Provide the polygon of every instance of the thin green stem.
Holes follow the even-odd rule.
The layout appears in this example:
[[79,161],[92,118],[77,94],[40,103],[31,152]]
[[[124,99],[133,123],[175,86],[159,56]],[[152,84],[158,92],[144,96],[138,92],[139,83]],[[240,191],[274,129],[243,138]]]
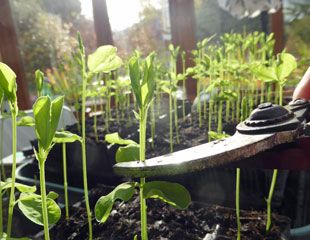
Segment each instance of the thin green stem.
[[223,130],[222,125],[222,116],[223,108],[223,104],[222,99],[219,103],[218,114],[218,122],[217,131],[218,133],[222,133],[222,128]]
[[197,82],[197,97],[198,95],[197,100],[198,100],[197,103],[197,109],[199,120],[199,126],[201,129],[202,125],[202,118],[201,103],[201,97],[200,92],[201,88],[200,90],[201,86],[200,79],[198,79]]
[[[47,209],[47,201],[45,183],[45,160],[47,159],[38,159],[39,161],[40,179],[40,187],[42,203],[42,210],[44,229],[44,238],[45,240],[49,240],[50,239],[49,234],[48,214]],[[39,154],[40,156],[40,153]]]
[[[0,156],[1,172],[1,180],[5,181],[6,180],[5,167],[4,169],[3,158],[3,149],[4,143],[3,145],[4,141],[3,142],[4,138],[4,119],[5,118],[1,119],[1,134],[0,151]],[[1,116],[3,116],[3,112],[4,114],[2,103],[1,104]]]
[[177,99],[175,94],[173,101],[174,107],[174,120],[175,130],[176,136],[176,140],[179,145],[180,142],[179,136],[178,125],[178,114],[177,103]]
[[86,121],[85,117],[86,113],[86,92],[87,78],[91,79],[93,75],[91,75],[87,77],[86,72],[85,58],[84,51],[81,58],[82,62],[82,76],[83,80],[82,85],[82,141],[81,145],[82,151],[82,159],[83,177],[83,181],[84,195],[86,207],[88,221],[89,233],[89,239],[92,240],[92,214],[90,208],[88,194],[87,172],[86,148]]
[[69,209],[68,194],[68,190],[67,173],[67,165],[66,148],[66,143],[62,143],[62,147],[63,163],[63,169],[64,187],[65,205],[65,216],[68,221],[69,218]]
[[266,231],[268,232],[270,229],[272,221],[271,218],[271,203],[273,196],[274,191],[277,179],[278,171],[277,169],[274,169],[273,173],[272,180],[270,188],[268,197],[266,201],[267,203],[267,216]]
[[[141,236],[142,240],[148,240],[147,225],[147,209],[146,200],[143,196],[143,188],[146,181],[145,178],[140,178],[140,205],[141,225]],[[140,154],[140,161],[144,162],[145,161],[146,139],[146,123],[147,115],[144,111],[140,111],[140,119],[141,117],[139,129],[140,130],[139,134]]]
[[94,110],[94,121],[93,128],[95,136],[95,138],[97,142],[99,141],[98,137],[97,124],[97,102],[95,97]]
[[7,232],[7,239],[10,239],[11,235],[12,227],[12,222],[13,212],[15,201],[15,191],[16,171],[16,141],[17,137],[16,130],[16,118],[17,114],[15,108],[14,109],[11,105],[12,126],[12,150],[13,156],[12,169],[11,173],[12,175],[12,185],[10,193],[9,208],[8,213]]
[[241,238],[241,230],[240,213],[240,168],[237,168],[236,171],[236,209],[237,227],[237,240],[240,240]]
[[173,119],[172,110],[172,96],[170,92],[169,94],[169,110],[170,108],[169,115],[169,129],[170,145],[170,152],[173,152],[173,122],[172,117]]

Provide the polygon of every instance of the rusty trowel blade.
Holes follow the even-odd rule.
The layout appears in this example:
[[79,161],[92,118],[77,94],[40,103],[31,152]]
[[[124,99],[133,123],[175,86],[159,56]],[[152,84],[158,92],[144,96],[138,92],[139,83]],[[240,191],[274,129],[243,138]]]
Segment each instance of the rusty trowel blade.
[[297,138],[298,134],[296,130],[289,131],[285,131],[267,134],[252,135],[248,135],[237,133],[231,137],[221,140],[200,145],[165,155],[149,159],[143,162],[138,162],[136,161],[120,163],[114,165],[114,169],[117,174],[128,177],[150,177],[159,176],[174,175],[198,171],[213,167],[222,166],[226,164],[250,157],[281,144],[292,142]]

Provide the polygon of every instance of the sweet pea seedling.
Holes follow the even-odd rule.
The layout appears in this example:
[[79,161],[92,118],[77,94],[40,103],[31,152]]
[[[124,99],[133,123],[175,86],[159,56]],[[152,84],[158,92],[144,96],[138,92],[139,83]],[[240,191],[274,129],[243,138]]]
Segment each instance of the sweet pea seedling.
[[[42,215],[43,219],[44,233],[45,240],[49,240],[49,219],[50,223],[54,223],[58,221],[60,217],[60,209],[56,203],[53,199],[46,196],[45,179],[45,162],[50,151],[54,145],[53,139],[54,139],[63,106],[64,97],[59,97],[52,101],[48,96],[44,96],[38,98],[33,107],[34,118],[35,122],[35,131],[38,141],[38,151],[35,150],[35,156],[39,163],[40,177],[40,184],[41,196],[32,194],[23,195],[25,204],[23,204],[28,206],[24,207],[22,211],[31,220],[38,224],[40,223],[40,220],[33,218],[31,212],[32,211],[28,212],[29,209],[35,211],[39,211],[37,204],[41,203]],[[52,214],[48,215],[48,211],[51,211]]]
[[[92,240],[92,219],[88,196],[87,170],[86,163],[86,123],[85,118],[86,106],[87,82],[91,80],[96,74],[103,73],[107,74],[114,70],[118,68],[122,65],[122,61],[117,55],[117,49],[110,45],[103,46],[99,47],[96,51],[88,56],[87,62],[87,66],[86,65],[85,47],[84,47],[82,39],[78,32],[79,50],[79,59],[82,77],[82,153],[83,175],[84,195],[87,213],[88,219],[89,235],[89,239]],[[88,67],[88,72],[86,68]]]
[[[146,199],[151,198],[157,198],[177,208],[182,209],[187,208],[191,201],[190,195],[186,189],[180,184],[161,181],[146,182],[145,178],[141,178],[140,183],[136,182],[127,182],[119,185],[109,194],[100,198],[97,202],[95,208],[95,216],[97,220],[102,223],[106,222],[111,211],[114,203],[117,200],[127,201],[131,199],[135,192],[135,188],[139,188],[140,196],[141,232],[141,236],[142,240],[148,240],[147,227],[147,212]],[[135,112],[135,116],[140,122],[139,127],[140,133],[139,144],[131,140],[127,140],[121,139],[117,133],[111,134],[106,136],[106,141],[122,145],[118,150],[116,154],[116,161],[118,162],[138,160],[145,161],[146,141],[146,121],[149,107],[153,98],[155,88],[154,75],[154,67],[153,65],[154,55],[151,53],[141,65],[137,57],[132,57],[129,62],[129,66],[131,83],[139,109],[138,113]]]
[[16,83],[16,76],[12,69],[11,69],[5,64],[0,62],[0,87],[2,90],[2,95],[4,95],[8,101],[10,106],[12,122],[12,152],[13,156],[12,169],[12,181],[10,195],[8,215],[7,230],[7,237],[9,240],[11,236],[12,222],[13,213],[15,198],[14,192],[15,190],[15,183],[16,175],[15,177],[16,167],[16,142],[17,138],[16,131],[17,126],[16,123],[16,119],[18,114],[17,97],[16,92],[17,88]]

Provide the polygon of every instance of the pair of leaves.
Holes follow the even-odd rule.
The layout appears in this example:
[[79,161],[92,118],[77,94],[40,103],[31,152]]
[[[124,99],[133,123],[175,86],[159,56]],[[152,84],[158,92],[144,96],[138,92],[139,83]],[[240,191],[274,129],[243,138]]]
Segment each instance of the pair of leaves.
[[[42,202],[42,199],[40,195],[32,193],[21,193],[20,197],[18,201],[18,206],[19,208],[28,219],[37,224],[43,226]],[[48,222],[49,224],[53,224],[57,223],[61,216],[61,210],[57,204],[54,200],[58,197],[58,194],[54,192],[50,192],[47,196],[47,202]]]
[[135,142],[135,141],[128,139],[122,139],[117,132],[116,133],[108,134],[105,137],[106,142],[114,144],[122,145],[126,145],[124,146],[120,146],[117,151],[115,157],[117,163],[124,162],[140,160],[140,145]]
[[283,85],[284,84],[287,77],[296,69],[297,65],[296,59],[295,59],[293,55],[286,53],[281,53],[277,55],[277,61],[272,65],[274,66],[267,67],[263,66],[259,66],[256,68],[252,68],[253,73],[260,79],[269,82],[275,81],[278,82]]
[[33,110],[35,122],[35,131],[39,142],[39,146],[43,148],[46,152],[50,147],[52,142],[58,125],[61,113],[63,106],[63,101],[64,101],[63,97],[59,97],[52,101],[47,95],[42,97],[38,98],[36,102],[33,107]]
[[218,133],[213,131],[209,131],[208,134],[210,136],[211,140],[219,140],[229,137],[230,135],[223,133]]
[[16,75],[12,69],[4,63],[0,62],[0,90],[1,88],[0,93],[2,90],[2,95],[4,94],[8,100],[8,101],[13,102],[17,101],[16,100],[16,93],[17,89],[16,82]]
[[117,48],[110,45],[106,45],[100,47],[96,49],[96,51],[88,56],[88,63],[87,61],[89,71],[92,73],[99,73],[103,72],[104,73],[108,73],[119,68],[122,64],[122,62],[121,58],[116,55],[117,52]]
[[139,109],[148,109],[149,105],[153,98],[155,90],[155,82],[154,75],[155,77],[154,66],[154,53],[151,53],[142,63],[141,67],[139,59],[135,56],[129,60],[129,72],[131,81],[131,85],[139,107]]
[[[186,188],[181,185],[177,183],[172,183],[164,181],[155,181],[151,182],[148,182],[143,185],[143,199],[156,198],[161,200],[165,202],[178,209],[186,209],[189,205],[191,201],[190,195]],[[112,192],[105,196],[102,196],[97,202],[95,208],[95,216],[97,221],[101,223],[105,223],[109,216],[115,201],[118,200],[127,201],[132,198],[136,186],[138,186],[138,183],[123,183],[116,187]]]
[[[77,141],[82,141],[82,138],[76,134],[74,134],[68,131],[56,131],[54,136],[52,142],[57,143],[71,143]],[[34,127],[35,125],[35,120],[33,117],[29,116],[24,116],[26,117],[22,117],[17,123],[18,126],[30,127]]]

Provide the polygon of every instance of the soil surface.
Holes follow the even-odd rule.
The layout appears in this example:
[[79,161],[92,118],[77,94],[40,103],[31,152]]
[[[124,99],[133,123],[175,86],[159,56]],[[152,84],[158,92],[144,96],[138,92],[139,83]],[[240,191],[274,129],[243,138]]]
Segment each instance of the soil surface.
[[[236,239],[236,227],[235,210],[214,205],[201,205],[196,203],[192,203],[187,210],[177,210],[158,200],[149,199],[147,203],[148,205],[148,232],[150,240],[208,240],[223,240]],[[128,202],[117,202],[114,206],[110,216],[105,224],[99,224],[94,218],[93,223],[93,229],[94,239],[101,240],[132,240],[136,234],[140,240],[140,210],[138,194],[136,194],[133,199]],[[290,221],[287,217],[280,216],[275,214],[272,215],[273,225],[268,235],[265,230],[265,213],[256,211],[241,211],[242,235],[242,240],[251,240],[255,239],[260,240],[279,240],[288,228]],[[87,239],[88,233],[87,217],[85,213],[84,203],[82,202],[72,207],[70,212],[73,214],[68,221],[62,219],[51,231],[51,239],[83,240]],[[111,190],[103,187],[98,187],[90,192],[90,201],[92,208],[99,197],[108,193]],[[43,238],[37,237],[38,240]]]

